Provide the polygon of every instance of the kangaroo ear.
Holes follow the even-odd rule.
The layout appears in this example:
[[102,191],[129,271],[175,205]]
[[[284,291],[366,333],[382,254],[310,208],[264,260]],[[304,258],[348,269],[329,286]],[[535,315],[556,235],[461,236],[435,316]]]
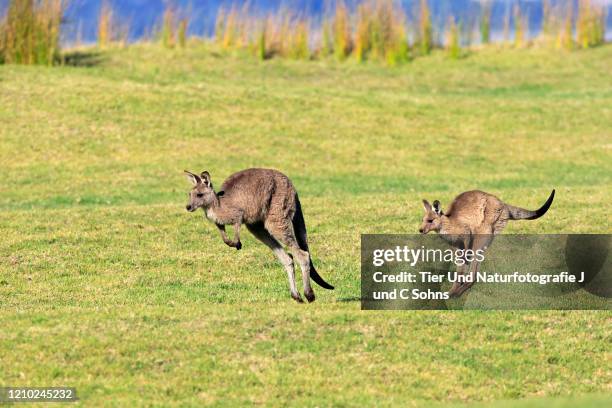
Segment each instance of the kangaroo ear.
[[212,185],[211,180],[210,173],[209,175],[208,171],[203,171],[200,176],[202,180],[203,184],[210,187]]
[[187,178],[194,186],[201,182],[201,181],[200,177],[186,170],[184,170],[184,172]]
[[430,204],[427,200],[423,199],[422,202],[423,202],[423,206],[426,212],[428,212],[432,210],[432,208]]
[[436,199],[433,203],[433,208],[435,213],[441,216],[442,212],[440,208],[440,202],[437,200]]

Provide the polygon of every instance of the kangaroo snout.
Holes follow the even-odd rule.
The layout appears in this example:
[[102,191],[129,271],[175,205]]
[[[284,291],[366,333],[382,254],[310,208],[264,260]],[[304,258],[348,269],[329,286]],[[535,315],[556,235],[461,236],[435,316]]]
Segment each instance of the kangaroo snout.
[[187,211],[192,212],[193,210],[191,205],[187,205],[186,208]]

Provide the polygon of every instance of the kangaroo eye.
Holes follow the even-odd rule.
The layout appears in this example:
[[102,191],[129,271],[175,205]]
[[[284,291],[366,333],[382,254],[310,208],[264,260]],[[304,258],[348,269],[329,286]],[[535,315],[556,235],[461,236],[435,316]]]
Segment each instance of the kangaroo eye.
[[428,219],[427,221],[428,223],[432,223],[433,221],[433,219]]
[[200,198],[204,196],[204,194],[202,193],[197,193],[196,196]]

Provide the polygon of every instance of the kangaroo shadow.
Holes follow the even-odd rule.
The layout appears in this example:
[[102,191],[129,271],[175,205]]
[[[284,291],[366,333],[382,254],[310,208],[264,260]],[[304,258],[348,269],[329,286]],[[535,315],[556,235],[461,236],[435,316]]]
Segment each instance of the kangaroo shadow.
[[69,52],[63,55],[62,62],[64,65],[78,67],[93,67],[101,64],[105,62],[106,58],[99,52],[95,51],[72,51],[74,52]]
[[359,302],[363,300],[361,297],[357,296],[348,296],[350,297],[338,298],[337,301],[340,302]]

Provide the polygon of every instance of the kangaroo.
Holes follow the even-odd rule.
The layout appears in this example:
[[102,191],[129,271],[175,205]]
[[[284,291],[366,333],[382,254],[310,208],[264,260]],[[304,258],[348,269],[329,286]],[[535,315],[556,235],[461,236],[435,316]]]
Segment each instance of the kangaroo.
[[[293,258],[296,257],[302,272],[304,295],[309,302],[315,301],[315,295],[310,283],[310,278],[325,289],[334,290],[333,286],[327,283],[317,272],[312,262],[307,241],[307,234],[303,214],[296,190],[288,177],[276,170],[256,168],[251,168],[232,174],[222,185],[218,194],[213,188],[210,174],[206,171],[198,175],[185,170],[186,176],[193,185],[186,208],[191,213],[202,207],[206,217],[216,225],[225,244],[238,250],[242,248],[240,237],[240,228],[243,223],[253,235],[271,249],[284,267],[288,276],[291,297],[299,303],[304,303],[296,287]],[[224,225],[232,225],[234,229],[234,238],[229,240]],[[293,255],[288,254],[281,244],[285,245]]]
[[[419,232],[425,234],[431,231],[435,231],[454,247],[465,250],[486,250],[493,240],[494,236],[500,233],[504,228],[509,220],[533,220],[541,217],[547,212],[553,201],[555,193],[554,189],[542,207],[534,211],[528,210],[510,205],[503,202],[495,196],[481,191],[468,191],[457,196],[450,205],[447,212],[442,211],[439,200],[434,201],[433,206],[426,200],[422,200],[425,212]],[[459,297],[473,285],[474,279],[481,263],[475,260],[469,264],[465,262],[462,266],[458,266],[458,273],[463,274],[471,269],[469,282],[454,282],[448,294],[452,297]]]

